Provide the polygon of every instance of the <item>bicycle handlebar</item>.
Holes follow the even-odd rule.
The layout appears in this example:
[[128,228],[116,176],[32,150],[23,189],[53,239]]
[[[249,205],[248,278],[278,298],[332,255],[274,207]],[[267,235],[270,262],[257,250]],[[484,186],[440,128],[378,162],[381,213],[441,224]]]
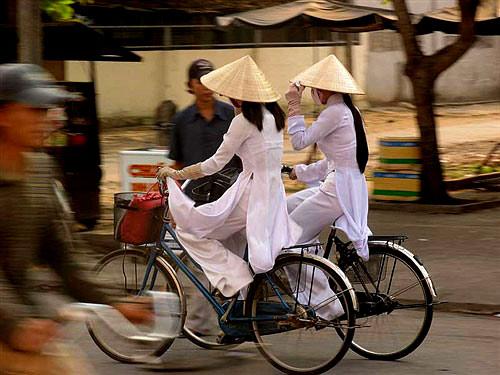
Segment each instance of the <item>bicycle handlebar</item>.
[[[157,178],[160,193],[164,196],[166,191],[167,193],[166,182],[166,181],[160,178]],[[289,175],[293,171],[293,167],[285,164],[283,164],[281,168],[281,173],[283,173]],[[188,184],[193,180],[185,180],[181,186],[181,189],[184,190]]]
[[289,175],[290,175],[291,171],[292,173],[293,167],[286,165],[282,165],[281,172],[281,173],[285,173]]

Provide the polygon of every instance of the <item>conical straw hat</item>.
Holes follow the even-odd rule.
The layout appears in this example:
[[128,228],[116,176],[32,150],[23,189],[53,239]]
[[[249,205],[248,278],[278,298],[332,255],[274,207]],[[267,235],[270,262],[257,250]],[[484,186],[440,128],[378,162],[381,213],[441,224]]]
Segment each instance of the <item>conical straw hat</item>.
[[348,71],[334,55],[330,55],[307,69],[293,78],[292,82],[299,82],[304,86],[327,90],[341,93],[364,94],[363,90],[358,85],[354,79]]
[[252,102],[264,103],[277,101],[280,97],[274,90],[252,58],[248,55],[211,72],[201,77],[200,81],[207,88],[217,93],[233,99]]

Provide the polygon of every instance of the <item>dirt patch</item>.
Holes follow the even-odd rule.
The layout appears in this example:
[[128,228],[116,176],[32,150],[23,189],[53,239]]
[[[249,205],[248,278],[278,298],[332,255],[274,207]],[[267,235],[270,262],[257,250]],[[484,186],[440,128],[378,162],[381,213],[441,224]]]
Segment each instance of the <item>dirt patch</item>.
[[[440,139],[440,153],[446,178],[458,178],[476,173],[477,168],[497,141],[491,140],[496,138],[489,133],[490,124],[500,124],[500,107],[498,103],[476,105],[436,107],[438,129],[453,128],[451,134],[455,134],[455,130],[463,130],[458,139],[448,136]],[[112,210],[113,194],[120,191],[119,160],[119,151],[129,149],[136,149],[156,146],[157,136],[155,126],[140,124],[134,126],[115,128],[104,128],[101,134],[101,141],[104,173],[101,198],[104,209],[104,216],[112,217]],[[367,171],[367,177],[377,167],[378,159],[378,141],[381,137],[395,135],[412,136],[418,134],[414,110],[410,107],[401,106],[397,107],[370,109],[363,111],[371,153]],[[293,164],[317,160],[323,156],[319,152],[311,156],[311,148],[306,149],[299,152],[293,150],[287,136],[285,137],[284,163]],[[289,191],[296,191],[302,189],[304,185],[285,179],[285,185]],[[498,153],[489,164],[493,171],[500,170],[499,157]],[[311,122],[313,118],[308,116],[307,121]],[[482,170],[484,174],[490,170]]]

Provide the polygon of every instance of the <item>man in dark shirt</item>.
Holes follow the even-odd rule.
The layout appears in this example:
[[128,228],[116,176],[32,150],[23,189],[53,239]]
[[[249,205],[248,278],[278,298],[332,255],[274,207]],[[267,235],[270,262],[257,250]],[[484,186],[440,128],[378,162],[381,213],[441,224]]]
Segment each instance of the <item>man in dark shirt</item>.
[[[212,63],[204,59],[198,59],[191,64],[188,71],[188,91],[195,96],[195,101],[192,105],[177,113],[171,120],[174,126],[171,145],[169,154],[169,158],[175,161],[174,168],[178,169],[204,161],[214,155],[223,140],[223,136],[227,131],[234,116],[234,108],[228,104],[215,99],[212,92],[200,83],[200,78],[214,69]],[[192,192],[193,190],[208,193],[212,190],[211,183],[213,177],[209,176],[199,180],[191,182],[184,191],[199,204],[217,199],[221,194],[209,194],[204,197]],[[234,178],[241,169],[241,161],[235,156],[223,169],[229,173],[222,172],[222,176],[234,180]]]

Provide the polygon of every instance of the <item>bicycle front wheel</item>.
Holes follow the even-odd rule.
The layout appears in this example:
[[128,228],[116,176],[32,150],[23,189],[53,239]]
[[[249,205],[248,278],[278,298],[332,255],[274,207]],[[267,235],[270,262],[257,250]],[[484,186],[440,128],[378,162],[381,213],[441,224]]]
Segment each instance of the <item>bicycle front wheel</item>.
[[[311,255],[285,254],[278,258],[273,269],[267,273],[257,275],[249,290],[246,307],[246,316],[250,316],[258,349],[273,366],[288,374],[319,374],[331,368],[341,360],[349,348],[354,333],[355,315],[351,286],[338,268],[325,259]],[[336,330],[342,330],[343,336],[337,335]]]
[[[431,290],[421,270],[415,264],[406,253],[401,252],[391,244],[370,244],[370,259],[363,271],[358,263],[354,266],[358,272],[353,272],[352,268],[347,270],[346,273],[355,289],[360,308],[357,321],[359,327],[356,331],[352,345],[353,351],[368,359],[385,360],[395,360],[406,356],[412,352],[422,343],[429,331],[433,315],[433,298]],[[379,311],[367,311],[367,309],[380,309]],[[371,274],[372,281],[366,274]]]
[[[145,276],[148,259],[148,252],[137,249],[117,250],[107,255],[99,261],[95,268],[95,281],[104,287],[110,295],[120,298],[139,295]],[[87,328],[93,340],[102,351],[115,360],[126,363],[139,363],[152,356],[161,356],[172,344],[175,339],[169,338],[149,343],[137,343],[122,336],[118,337],[106,324],[96,319],[87,321]],[[185,299],[182,288],[174,272],[161,258],[157,258],[153,266],[144,291],[159,291],[175,293],[179,297],[181,318],[181,324],[183,324],[186,312]],[[152,331],[153,327],[149,324],[135,325],[141,331],[146,334]]]

